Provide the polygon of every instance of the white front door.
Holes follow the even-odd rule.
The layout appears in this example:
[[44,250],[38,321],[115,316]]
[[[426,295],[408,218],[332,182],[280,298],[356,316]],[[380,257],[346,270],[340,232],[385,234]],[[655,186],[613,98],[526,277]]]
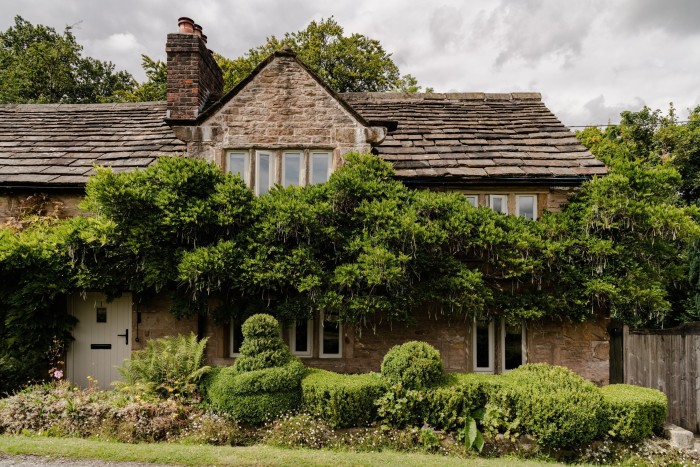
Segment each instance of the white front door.
[[131,326],[132,299],[130,293],[125,293],[120,297],[108,303],[105,295],[100,293],[87,293],[84,297],[75,293],[68,301],[69,313],[77,318],[78,322],[73,331],[74,340],[69,349],[67,357],[67,377],[74,384],[80,387],[86,387],[90,384],[88,377],[98,382],[92,384],[104,389],[110,388],[111,383],[121,379],[117,367],[122,365],[124,360],[130,358],[132,333]]

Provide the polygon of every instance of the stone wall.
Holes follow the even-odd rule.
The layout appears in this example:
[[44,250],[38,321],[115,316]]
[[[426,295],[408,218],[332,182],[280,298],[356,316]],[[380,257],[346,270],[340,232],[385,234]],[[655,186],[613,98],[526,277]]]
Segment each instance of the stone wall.
[[50,194],[38,192],[16,192],[12,193],[4,193],[0,194],[0,225],[4,224],[20,215],[23,209],[34,203],[29,198],[41,198],[45,199],[47,205],[46,209],[50,211],[57,209],[58,217],[63,218],[75,217],[81,214],[77,204],[82,200],[84,195],[80,193],[52,193]]
[[543,320],[529,324],[527,330],[528,362],[533,363],[543,362],[567,367],[589,380],[601,385],[609,383],[609,361],[610,339],[608,332],[609,319],[600,318],[580,323],[564,321]]
[[[421,312],[414,315],[415,323],[410,325],[384,322],[374,327],[344,327],[343,332],[343,358],[318,358],[317,339],[313,340],[316,358],[302,358],[307,366],[345,373],[361,373],[379,370],[383,357],[392,346],[413,340],[427,341],[440,351],[446,371],[453,372],[473,371],[472,344],[472,324],[459,319],[449,320],[435,313]],[[583,323],[573,323],[566,321],[544,320],[528,323],[525,327],[526,361],[530,363],[542,362],[566,367],[597,384],[607,384],[609,372],[609,336],[607,332],[608,320],[601,318]],[[231,365],[235,359],[228,357],[230,333],[228,326],[219,326],[209,323],[206,334],[211,338],[208,345],[208,363],[218,365]],[[497,324],[495,328],[495,373],[502,372],[501,326]],[[316,323],[314,335],[318,336],[318,327]],[[285,331],[282,336],[287,339]]]
[[169,336],[175,336],[179,334],[186,335],[190,333],[197,333],[197,316],[183,319],[178,319],[169,311],[171,307],[171,301],[165,294],[161,294],[151,299],[146,303],[136,303],[133,305],[132,322],[132,332],[134,337],[132,345],[132,350],[139,350],[144,348],[146,340]]

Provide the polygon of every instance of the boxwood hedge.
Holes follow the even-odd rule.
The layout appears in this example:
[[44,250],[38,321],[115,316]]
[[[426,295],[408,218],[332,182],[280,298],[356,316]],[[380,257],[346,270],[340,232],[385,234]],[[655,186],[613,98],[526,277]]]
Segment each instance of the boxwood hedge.
[[624,384],[616,384],[607,386],[601,388],[603,397],[606,422],[602,434],[623,441],[639,441],[661,431],[667,415],[667,398],[663,393],[657,390]]

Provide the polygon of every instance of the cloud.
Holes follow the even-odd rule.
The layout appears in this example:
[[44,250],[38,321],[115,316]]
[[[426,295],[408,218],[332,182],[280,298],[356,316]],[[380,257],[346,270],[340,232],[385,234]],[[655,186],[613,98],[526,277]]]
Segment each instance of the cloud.
[[462,28],[464,24],[464,20],[462,14],[457,8],[449,6],[442,6],[435,9],[430,17],[429,28],[433,46],[443,49],[453,49],[463,39]]
[[635,98],[630,102],[625,103],[607,104],[605,96],[601,94],[581,104],[576,103],[565,108],[556,110],[552,107],[559,118],[569,126],[599,125],[614,124],[618,123],[620,119],[620,113],[626,110],[638,111],[646,104],[639,96]]
[[620,7],[618,18],[622,27],[636,33],[646,33],[652,30],[660,30],[671,36],[691,36],[700,34],[700,3],[696,0],[669,0],[665,1],[651,0],[626,0]]
[[570,65],[577,55],[581,53],[584,42],[591,29],[591,23],[589,19],[594,11],[596,2],[578,2],[566,3],[541,0],[503,0],[489,15],[482,15],[474,30],[475,40],[484,39],[495,41],[499,44],[500,50],[494,61],[495,67],[502,67],[505,63],[519,59],[531,67],[541,60],[550,59],[561,60],[564,65]]

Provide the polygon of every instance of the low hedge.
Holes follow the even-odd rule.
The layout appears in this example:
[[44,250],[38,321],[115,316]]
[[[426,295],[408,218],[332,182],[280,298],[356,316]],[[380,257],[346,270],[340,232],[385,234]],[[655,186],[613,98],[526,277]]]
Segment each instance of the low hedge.
[[261,423],[275,418],[283,414],[298,409],[301,403],[300,382],[306,370],[303,364],[296,359],[284,366],[269,368],[241,373],[237,373],[235,367],[229,367],[221,369],[212,380],[207,391],[207,399],[215,409],[225,412],[231,415],[237,420],[244,423]]
[[497,377],[472,373],[466,374],[450,374],[443,377],[440,384],[432,387],[419,390],[407,388],[400,384],[392,385],[377,402],[379,414],[383,422],[397,427],[414,426],[419,426],[426,423],[435,428],[452,431],[463,427],[467,419],[473,415],[475,411],[485,406],[497,385]]
[[530,364],[519,368],[501,376],[500,387],[489,396],[484,424],[488,430],[513,434],[530,434],[536,437],[539,444],[547,447],[566,448],[584,445],[596,438],[604,421],[603,398],[598,387],[566,368],[541,364]]
[[302,381],[302,402],[304,409],[314,416],[326,421],[331,427],[347,427],[366,426],[377,419],[377,408],[375,402],[386,390],[385,384],[377,374],[343,375],[324,370],[310,369]]
[[606,435],[618,440],[635,442],[641,440],[661,431],[667,415],[667,397],[658,390],[623,384],[608,385],[601,388],[603,398],[606,423],[603,428],[601,435]]

